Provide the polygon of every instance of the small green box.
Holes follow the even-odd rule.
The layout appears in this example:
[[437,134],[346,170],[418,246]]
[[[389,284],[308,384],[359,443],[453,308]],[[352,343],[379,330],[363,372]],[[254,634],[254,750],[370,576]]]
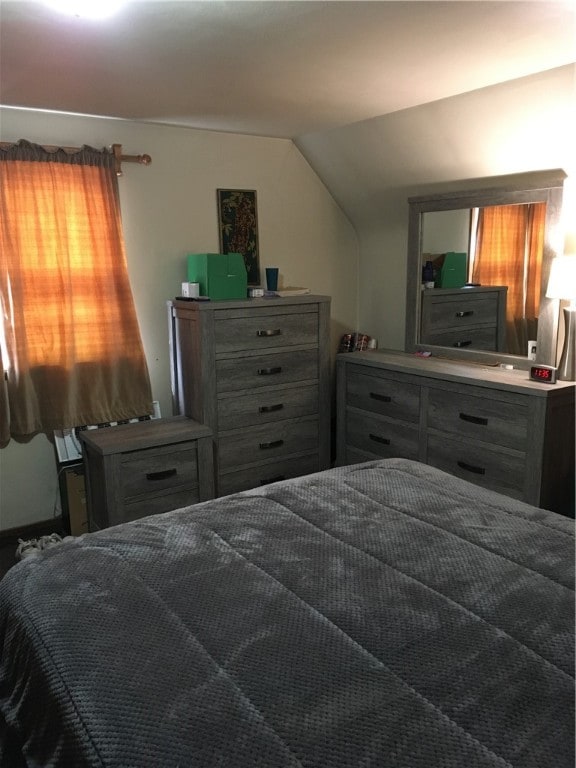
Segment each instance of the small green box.
[[440,281],[439,288],[462,288],[466,283],[467,253],[446,252],[441,269]]
[[200,295],[216,300],[221,299],[247,299],[247,272],[243,256],[239,253],[230,253],[228,254],[188,254],[187,259],[188,282],[197,282],[200,286]]

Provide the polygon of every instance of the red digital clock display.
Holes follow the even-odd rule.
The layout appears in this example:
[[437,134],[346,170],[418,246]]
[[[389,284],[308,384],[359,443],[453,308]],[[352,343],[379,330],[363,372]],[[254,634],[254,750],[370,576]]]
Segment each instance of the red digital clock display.
[[530,378],[533,380],[551,384],[556,382],[556,369],[552,367],[541,365],[536,365],[530,367]]

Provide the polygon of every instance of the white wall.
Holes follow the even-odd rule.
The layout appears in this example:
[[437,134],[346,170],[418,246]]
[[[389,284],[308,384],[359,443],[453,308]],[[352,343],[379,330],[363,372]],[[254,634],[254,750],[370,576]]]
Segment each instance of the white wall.
[[[335,351],[341,333],[355,327],[357,312],[357,272],[358,246],[354,229],[325,187],[291,141],[194,130],[116,120],[6,109],[0,112],[0,139],[7,142],[24,138],[41,144],[106,146],[120,142],[125,154],[150,154],[153,163],[147,167],[127,163],[119,183],[129,272],[155,399],[159,400],[163,415],[171,415],[171,402],[166,301],[179,293],[180,284],[186,277],[185,254],[192,252],[219,252],[216,188],[257,189],[261,268],[278,265],[284,284],[310,287],[313,292],[332,296],[332,347]],[[0,452],[0,530],[51,518],[57,500],[56,464],[53,449],[45,436],[37,436],[28,444],[11,443]]]
[[[561,168],[570,175],[564,188],[573,192],[576,176],[576,66],[570,65],[539,74],[347,126],[330,132],[302,137],[298,145],[352,220],[360,236],[359,323],[362,331],[378,338],[381,347],[400,349],[404,347],[408,197],[428,193],[440,185],[439,191],[468,188],[465,181],[482,177]],[[574,222],[574,207],[569,206],[565,192],[565,210],[570,210]]]

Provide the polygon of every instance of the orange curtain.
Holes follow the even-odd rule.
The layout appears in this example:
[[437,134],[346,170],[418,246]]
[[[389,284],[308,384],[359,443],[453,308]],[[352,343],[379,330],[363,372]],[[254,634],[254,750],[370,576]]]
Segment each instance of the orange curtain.
[[6,151],[0,151],[0,294],[3,337],[3,364],[7,374],[5,407],[0,428],[0,445],[5,445],[11,437],[26,438],[38,432],[136,417],[153,412],[149,377],[129,283],[122,233],[117,181],[112,154],[84,148],[79,153],[49,152],[23,141]]
[[506,319],[507,323],[507,351],[511,354],[526,356],[527,340],[537,338],[537,319],[540,301],[542,260],[546,209],[545,202],[526,205],[488,206],[479,211],[475,256],[472,280],[483,285],[508,286]]

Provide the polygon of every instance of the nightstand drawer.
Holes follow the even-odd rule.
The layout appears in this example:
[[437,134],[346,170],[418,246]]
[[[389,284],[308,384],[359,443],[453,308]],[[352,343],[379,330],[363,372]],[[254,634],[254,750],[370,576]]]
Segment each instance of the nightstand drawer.
[[197,487],[186,489],[173,493],[163,493],[156,497],[151,497],[147,496],[131,503],[125,503],[114,510],[110,516],[109,525],[115,525],[139,519],[152,515],[164,513],[176,509],[198,503],[200,500],[199,491]]
[[318,413],[318,385],[308,385],[296,387],[268,389],[252,393],[222,397],[218,401],[218,422],[220,430],[225,429],[233,429],[244,426],[252,426],[257,424],[312,415]]
[[363,451],[385,458],[401,457],[411,459],[418,460],[419,442],[419,430],[417,424],[401,423],[359,412],[355,410],[347,410],[346,421],[347,444]]
[[525,453],[508,451],[466,440],[451,439],[445,436],[428,435],[428,446],[427,463],[471,482],[519,499],[523,498],[524,491]]
[[319,438],[318,431],[318,419],[306,417],[300,420],[271,423],[247,429],[236,430],[232,433],[220,433],[218,451],[219,465],[219,471],[224,471],[231,468],[272,459],[292,454],[307,453],[317,451]]
[[352,406],[399,420],[418,423],[420,406],[420,387],[407,383],[400,383],[396,380],[376,375],[367,375],[351,370],[347,378],[346,387],[346,406]]
[[261,312],[253,312],[249,317],[222,318],[216,317],[215,324],[215,334],[216,354],[237,351],[274,348],[293,345],[318,344],[318,312],[291,314],[265,314]]
[[227,392],[234,392],[244,389],[252,389],[265,386],[280,386],[285,383],[308,380],[313,381],[318,379],[318,350],[303,350],[299,351],[282,352],[275,354],[247,356],[216,361],[216,385],[218,393]]
[[481,397],[457,394],[447,390],[439,390],[431,389],[429,393],[428,428],[466,438],[470,438],[497,445],[505,446],[522,451],[526,449],[528,429],[528,411],[526,407],[517,402],[506,402],[487,397],[485,391]]
[[196,443],[187,443],[176,446],[166,446],[158,448],[152,448],[123,455],[120,465],[120,476],[122,487],[122,497],[126,500],[140,495],[165,491],[185,485],[196,485],[198,481],[197,456]]
[[220,496],[238,492],[280,481],[320,471],[319,460],[317,453],[301,457],[263,464],[237,471],[221,474],[218,479],[218,492]]

